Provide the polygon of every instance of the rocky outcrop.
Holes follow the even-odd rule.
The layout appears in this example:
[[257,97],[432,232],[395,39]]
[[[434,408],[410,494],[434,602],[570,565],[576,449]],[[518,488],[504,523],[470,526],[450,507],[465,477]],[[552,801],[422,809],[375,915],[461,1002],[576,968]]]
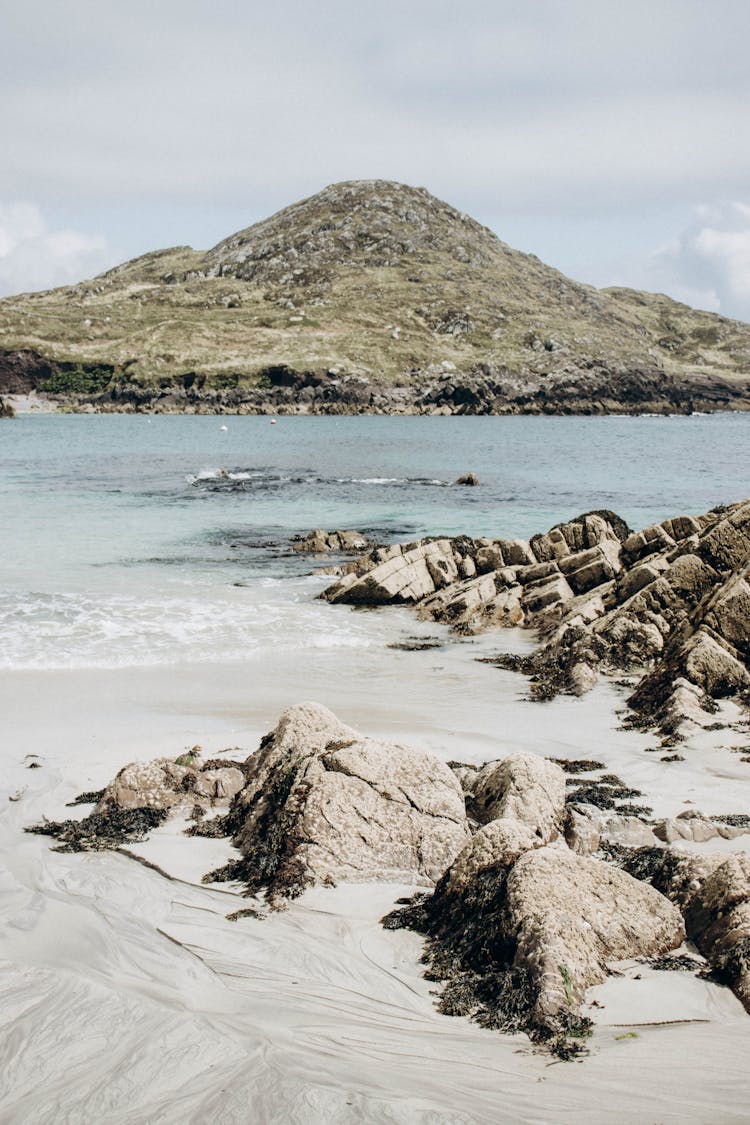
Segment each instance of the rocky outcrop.
[[688,724],[710,724],[716,699],[739,694],[750,686],[750,500],[698,516],[678,516],[634,533],[611,511],[590,512],[528,540],[453,538],[397,545],[366,555],[321,595],[333,603],[378,605],[413,603],[420,617],[445,623],[462,633],[473,633],[497,627],[520,626],[537,631],[544,641],[531,657],[497,657],[496,664],[525,672],[531,679],[531,695],[544,700],[560,692],[582,695],[595,685],[599,673],[638,672],[642,678],[630,700],[637,721],[674,735]]
[[292,550],[302,553],[319,554],[335,552],[347,553],[352,552],[359,552],[374,548],[374,543],[362,533],[351,530],[338,530],[330,531],[323,529],[315,529],[302,536],[294,537],[292,541]]
[[680,945],[686,935],[682,918],[674,904],[649,885],[598,859],[575,854],[561,843],[542,846],[528,827],[512,820],[497,820],[484,827],[462,852],[431,895],[389,915],[384,924],[393,928],[408,926],[426,935],[430,978],[445,981],[439,1008],[449,1014],[470,1015],[484,1025],[508,1031],[524,1031],[565,1058],[581,1050],[591,1024],[580,1014],[587,987],[605,981],[611,961],[664,954]]
[[249,780],[230,810],[234,842],[244,857],[222,875],[242,879],[251,891],[265,890],[270,899],[296,896],[307,886],[348,881],[364,882],[376,880],[429,885],[441,876],[469,836],[462,790],[453,773],[444,763],[414,748],[364,738],[319,704],[303,704],[289,709],[245,765]]
[[239,766],[216,760],[203,763],[197,755],[187,754],[176,760],[163,758],[145,762],[134,762],[123,767],[105,789],[94,812],[104,815],[114,807],[122,809],[151,808],[169,812],[191,810],[197,807],[207,811],[221,805],[226,806],[245,784],[245,775]]
[[735,854],[728,857],[721,854],[692,855],[666,848],[658,849],[643,848],[625,851],[619,858],[625,868],[648,880],[679,906],[685,920],[687,936],[708,961],[715,978],[730,987],[750,1013],[750,855]]
[[6,419],[15,417],[15,411],[10,402],[7,402],[0,396],[0,419]]

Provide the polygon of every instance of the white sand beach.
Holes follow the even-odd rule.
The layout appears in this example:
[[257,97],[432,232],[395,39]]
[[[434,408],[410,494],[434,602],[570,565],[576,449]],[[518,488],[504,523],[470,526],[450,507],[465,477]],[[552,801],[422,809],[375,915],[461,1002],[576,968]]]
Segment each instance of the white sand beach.
[[[683,749],[685,762],[662,764],[647,736],[618,730],[615,712],[623,697],[606,684],[582,701],[564,697],[545,705],[526,703],[522,678],[472,661],[484,641],[431,652],[391,652],[374,662],[381,675],[331,678],[326,655],[291,674],[280,658],[259,665],[5,673],[0,688],[5,730],[12,733],[0,794],[2,873],[0,1120],[11,1122],[300,1122],[490,1123],[494,1122],[744,1122],[750,1019],[730,991],[687,974],[659,972],[631,965],[589,994],[596,1026],[588,1057],[565,1064],[533,1051],[525,1036],[504,1036],[437,1013],[420,965],[421,940],[416,934],[383,930],[378,922],[408,886],[349,885],[309,891],[282,913],[230,922],[225,915],[248,905],[229,885],[201,886],[199,877],[229,855],[229,842],[186,838],[176,819],[130,850],[164,872],[117,853],[58,854],[46,837],[23,835],[25,824],[84,812],[64,808],[78,792],[104,785],[125,761],[176,753],[198,742],[211,754],[237,745],[249,754],[286,705],[317,698],[362,731],[424,746],[441,757],[480,762],[518,748],[561,757],[596,757],[646,794],[657,815],[673,815],[691,804],[710,814],[748,808],[750,775],[730,746],[744,743],[741,731],[712,732]],[[723,845],[745,848],[748,836]]]

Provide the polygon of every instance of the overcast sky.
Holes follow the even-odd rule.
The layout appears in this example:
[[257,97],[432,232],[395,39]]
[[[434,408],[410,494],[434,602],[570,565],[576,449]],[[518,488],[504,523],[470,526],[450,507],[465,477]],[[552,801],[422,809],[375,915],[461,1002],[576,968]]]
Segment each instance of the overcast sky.
[[502,239],[584,281],[659,289],[698,306],[750,320],[750,7],[747,0],[442,0],[346,0],[275,0],[19,0],[0,14],[0,294],[81,279],[126,258],[169,244],[209,247],[226,235],[336,180],[375,177],[420,184],[492,227]]

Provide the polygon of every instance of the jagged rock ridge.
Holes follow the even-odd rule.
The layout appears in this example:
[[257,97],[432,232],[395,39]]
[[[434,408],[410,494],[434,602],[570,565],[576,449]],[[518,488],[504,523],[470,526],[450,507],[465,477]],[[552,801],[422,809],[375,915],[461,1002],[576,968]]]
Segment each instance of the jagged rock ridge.
[[543,642],[531,658],[498,658],[497,662],[531,675],[533,696],[546,699],[560,691],[581,695],[596,683],[598,670],[639,672],[642,677],[630,700],[635,720],[675,737],[686,722],[706,726],[713,720],[716,699],[742,695],[750,686],[750,500],[698,516],[679,516],[634,533],[613,512],[591,512],[527,541],[504,539],[432,539],[378,549],[349,564],[322,596],[334,604],[413,604],[420,615],[469,633],[496,627],[520,625],[537,630]]

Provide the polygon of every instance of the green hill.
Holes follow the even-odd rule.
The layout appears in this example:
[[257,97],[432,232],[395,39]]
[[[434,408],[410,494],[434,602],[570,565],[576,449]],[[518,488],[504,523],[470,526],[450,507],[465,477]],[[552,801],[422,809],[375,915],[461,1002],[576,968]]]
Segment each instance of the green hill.
[[682,305],[664,296],[621,289],[598,290],[571,280],[534,257],[509,248],[485,227],[421,189],[379,180],[335,184],[202,252],[183,247],[150,253],[78,285],[0,300],[0,393],[35,388],[109,409],[249,409],[264,408],[506,411],[647,408],[750,408],[750,326]]

